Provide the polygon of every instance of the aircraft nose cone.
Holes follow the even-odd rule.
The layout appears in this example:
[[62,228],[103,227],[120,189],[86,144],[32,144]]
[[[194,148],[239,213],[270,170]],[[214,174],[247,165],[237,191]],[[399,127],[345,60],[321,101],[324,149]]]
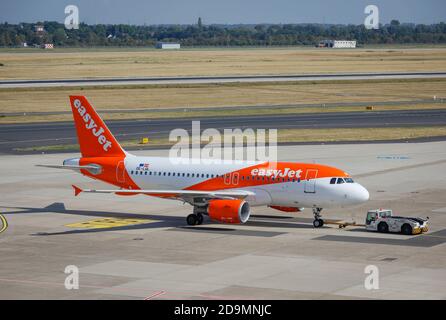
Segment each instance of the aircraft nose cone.
[[370,195],[367,189],[360,185],[357,186],[359,187],[356,193],[356,197],[357,201],[361,203],[365,202],[369,200]]

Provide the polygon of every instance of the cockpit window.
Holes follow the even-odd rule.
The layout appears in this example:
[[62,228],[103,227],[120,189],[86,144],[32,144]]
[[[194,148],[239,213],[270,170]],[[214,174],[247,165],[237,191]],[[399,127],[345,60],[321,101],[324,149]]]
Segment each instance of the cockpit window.
[[330,184],[337,184],[350,183],[354,183],[354,181],[353,179],[349,177],[345,178],[337,178],[335,177],[330,179]]

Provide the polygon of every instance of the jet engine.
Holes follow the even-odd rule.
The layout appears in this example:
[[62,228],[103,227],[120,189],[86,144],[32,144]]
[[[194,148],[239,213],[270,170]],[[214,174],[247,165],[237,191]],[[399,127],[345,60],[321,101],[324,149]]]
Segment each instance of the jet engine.
[[242,224],[248,221],[251,211],[249,203],[243,200],[239,199],[232,200],[213,200],[209,201],[208,210],[208,214],[211,219],[225,223],[232,224]]

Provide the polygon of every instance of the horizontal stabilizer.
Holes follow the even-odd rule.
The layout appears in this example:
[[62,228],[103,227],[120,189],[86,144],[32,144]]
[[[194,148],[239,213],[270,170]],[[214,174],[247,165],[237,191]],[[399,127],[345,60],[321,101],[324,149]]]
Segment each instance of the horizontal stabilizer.
[[98,171],[99,169],[100,171],[100,167],[96,165],[35,165],[38,167],[54,168],[59,169],[65,169],[74,170],[78,171],[82,169],[92,171],[93,173]]
[[75,196],[78,196],[83,190],[75,185],[72,185],[73,188],[75,193]]

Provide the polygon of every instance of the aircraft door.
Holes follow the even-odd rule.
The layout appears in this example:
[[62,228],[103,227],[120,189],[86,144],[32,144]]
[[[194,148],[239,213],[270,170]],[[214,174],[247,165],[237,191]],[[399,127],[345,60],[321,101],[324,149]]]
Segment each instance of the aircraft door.
[[317,178],[318,170],[316,169],[308,169],[306,172],[305,182],[304,188],[304,192],[307,193],[316,193],[316,181],[315,179]]
[[121,183],[125,183],[125,165],[123,160],[120,160],[118,164],[116,170],[116,177],[118,182]]

